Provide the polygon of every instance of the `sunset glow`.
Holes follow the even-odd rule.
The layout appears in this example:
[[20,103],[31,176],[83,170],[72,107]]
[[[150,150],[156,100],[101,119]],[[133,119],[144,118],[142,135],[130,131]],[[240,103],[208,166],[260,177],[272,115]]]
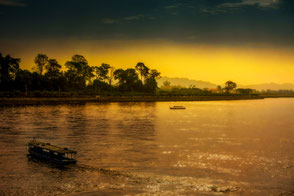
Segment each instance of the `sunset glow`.
[[[21,66],[22,68],[31,70],[34,65],[33,59],[40,52],[58,60],[63,66],[75,53],[85,56],[91,66],[98,66],[102,63],[107,63],[117,68],[133,67],[140,61],[160,71],[162,76],[177,77],[208,81],[218,84],[222,84],[229,79],[245,85],[261,83],[294,83],[294,52],[293,39],[294,29],[291,21],[293,21],[292,2],[284,0],[272,0],[208,1],[141,1],[129,0],[125,2],[107,3],[107,1],[88,1],[84,3],[76,0],[69,4],[58,1],[52,1],[42,4],[31,1],[24,1],[11,0],[7,1],[0,1],[0,12],[8,28],[2,29],[0,42],[2,52],[22,59]],[[84,10],[84,14],[74,12],[78,7]],[[44,13],[41,17],[38,10],[43,9]],[[55,9],[54,15],[50,10]]]
[[[17,55],[23,59],[21,64],[22,68],[31,69],[34,65],[33,61],[36,53],[45,53],[50,57],[54,57],[62,64],[69,60],[73,54],[83,54],[88,60],[90,65],[97,66],[103,63],[107,63],[117,68],[125,68],[135,66],[137,62],[141,61],[151,67],[159,70],[163,76],[176,77],[184,77],[197,80],[209,81],[217,84],[221,84],[230,79],[242,84],[251,84],[271,82],[284,83],[294,83],[294,64],[294,49],[290,48],[275,48],[268,46],[255,47],[253,46],[234,46],[212,45],[186,44],[164,41],[136,41],[132,40],[128,41],[81,41],[73,40],[71,41],[47,41],[37,42],[31,46],[17,45],[18,51],[14,52],[16,49],[11,49],[11,54]],[[46,45],[46,48],[42,48],[41,45]]]

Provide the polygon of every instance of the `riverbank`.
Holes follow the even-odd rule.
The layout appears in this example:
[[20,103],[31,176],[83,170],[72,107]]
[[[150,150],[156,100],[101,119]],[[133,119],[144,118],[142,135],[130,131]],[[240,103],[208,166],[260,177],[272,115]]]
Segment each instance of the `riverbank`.
[[0,105],[6,105],[13,104],[11,105],[26,104],[46,104],[67,103],[72,104],[76,103],[97,102],[155,102],[178,101],[206,101],[229,100],[239,100],[258,99],[262,99],[265,97],[257,96],[106,96],[104,97],[100,97],[66,98],[0,98]]
[[283,95],[277,94],[264,94],[260,95],[261,97],[268,98],[294,98],[294,95],[290,94],[283,94],[285,95],[281,94]]

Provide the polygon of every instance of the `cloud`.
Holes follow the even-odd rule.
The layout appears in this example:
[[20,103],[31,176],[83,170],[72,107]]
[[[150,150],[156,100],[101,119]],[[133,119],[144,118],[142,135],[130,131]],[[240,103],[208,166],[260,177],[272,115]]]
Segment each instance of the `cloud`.
[[243,0],[240,2],[232,2],[220,4],[218,7],[223,8],[237,8],[245,6],[255,6],[265,8],[276,8],[280,2],[280,0]]
[[205,13],[213,14],[224,13],[233,12],[237,10],[241,9],[244,7],[248,7],[248,6],[266,9],[277,9],[281,0],[242,0],[238,2],[228,2],[220,4],[217,6],[213,8],[206,8],[202,9],[202,12]]
[[170,6],[166,6],[163,8],[168,9],[174,9],[180,7],[177,5],[168,5]]
[[139,20],[145,17],[144,16],[143,14],[137,14],[139,15],[125,17],[121,19],[128,21]]
[[112,24],[117,23],[117,20],[110,18],[103,18],[101,21],[102,23],[107,24]]
[[25,7],[28,5],[22,0],[0,0],[0,6],[5,6],[20,7]]

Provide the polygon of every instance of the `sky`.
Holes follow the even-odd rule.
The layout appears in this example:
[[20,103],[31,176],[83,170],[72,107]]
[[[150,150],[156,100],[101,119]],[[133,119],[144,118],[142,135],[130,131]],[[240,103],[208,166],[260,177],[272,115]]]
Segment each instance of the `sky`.
[[134,67],[137,62],[144,62],[148,67],[156,69],[161,72],[162,76],[175,77],[181,77],[198,80],[208,81],[218,84],[223,84],[228,80],[232,80],[240,84],[253,84],[273,82],[280,83],[294,83],[294,0],[289,0],[0,0],[0,52],[4,55],[8,54],[22,59],[21,68],[31,70],[34,65],[34,57],[39,53],[45,54],[51,58],[55,58],[62,65],[75,54],[81,54],[87,58],[91,66],[98,66],[102,63],[107,63],[117,68],[127,68]]

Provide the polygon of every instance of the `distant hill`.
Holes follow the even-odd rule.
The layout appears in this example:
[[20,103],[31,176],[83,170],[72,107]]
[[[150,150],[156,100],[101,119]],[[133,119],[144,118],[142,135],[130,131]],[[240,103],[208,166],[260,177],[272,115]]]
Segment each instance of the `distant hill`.
[[249,88],[259,90],[268,90],[266,89],[275,90],[294,90],[294,84],[290,83],[279,84],[275,83],[262,83],[264,84],[248,85],[238,85],[239,88]]
[[157,80],[158,84],[159,87],[163,86],[163,82],[168,81],[172,84],[170,85],[175,85],[184,87],[188,87],[192,85],[195,85],[196,87],[201,89],[206,88],[216,88],[217,86],[218,85],[209,82],[197,80],[193,80],[186,78],[175,78],[163,77]]
[[[202,89],[205,88],[209,88],[209,89],[218,87],[217,86],[217,85],[210,82],[198,80],[193,80],[186,78],[177,78],[163,77],[157,80],[158,84],[159,87],[163,86],[163,82],[168,81],[172,84],[170,85],[175,85],[184,87],[188,87],[192,85],[194,85],[198,88]],[[245,85],[237,84],[237,88],[249,88],[259,90],[259,91],[264,90],[269,90],[267,89],[274,90],[294,90],[294,84],[290,83],[276,84],[278,83],[261,83],[263,84],[249,85]],[[224,84],[220,85],[223,86],[224,86]]]

